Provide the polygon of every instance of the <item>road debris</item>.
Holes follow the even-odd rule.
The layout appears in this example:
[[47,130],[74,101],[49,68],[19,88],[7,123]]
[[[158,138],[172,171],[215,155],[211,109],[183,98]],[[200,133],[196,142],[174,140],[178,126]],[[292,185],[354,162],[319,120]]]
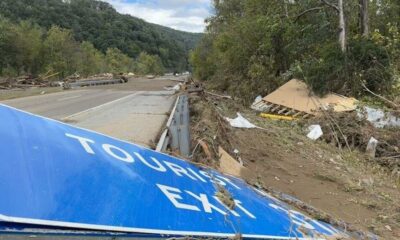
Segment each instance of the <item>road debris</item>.
[[219,157],[219,170],[223,173],[238,177],[240,177],[241,171],[243,168],[243,163],[238,162],[236,159],[235,159],[220,146],[218,147]]
[[362,108],[361,108],[357,111],[358,115],[360,118],[364,118],[373,124],[376,128],[393,127],[400,127],[400,118],[389,112],[386,112],[386,113],[382,110],[366,106]]
[[357,112],[341,113],[333,113],[328,111],[325,115],[313,118],[310,122],[320,124],[324,134],[322,138],[324,141],[337,147],[340,149],[347,148],[351,150],[358,150],[365,153],[372,138],[379,140],[376,145],[375,154],[369,150],[367,155],[372,157],[374,155],[376,159],[374,161],[378,163],[382,166],[390,170],[395,177],[400,179],[400,172],[397,170],[400,169],[400,131],[395,128],[377,128],[369,121],[365,118],[360,118],[360,116]]
[[307,135],[308,138],[312,140],[316,140],[320,138],[323,134],[323,132],[320,125],[312,125],[308,127],[308,131],[309,131]]
[[285,116],[273,114],[261,113],[260,115],[261,117],[270,119],[275,120],[281,120],[292,121],[298,119],[298,118],[293,117],[289,116]]
[[40,76],[36,76],[36,77],[31,75],[21,76],[14,78],[1,78],[0,81],[0,89],[6,89],[4,90],[13,89],[25,89],[35,87],[48,87],[55,86],[57,85],[53,82],[49,80],[49,79],[58,75],[60,73],[53,73],[49,72],[45,74]]
[[165,90],[170,91],[174,91],[175,93],[180,91],[181,89],[182,84],[180,83],[177,84],[173,86],[170,86],[164,87]]
[[375,158],[376,153],[376,149],[378,145],[378,140],[373,137],[371,137],[369,141],[366,149],[366,153],[373,158]]
[[264,113],[274,113],[280,115],[302,118],[307,118],[311,116],[316,115],[323,110],[333,109],[334,112],[345,112],[354,111],[356,108],[356,104],[357,100],[353,98],[349,98],[335,94],[329,94],[323,98],[313,95],[310,92],[305,83],[297,79],[293,79],[282,86],[275,91],[265,97],[260,101],[253,103],[251,108]]
[[228,95],[222,95],[214,93],[207,91],[204,92],[207,94],[215,97],[227,99],[232,99],[232,97]]
[[221,185],[217,184],[217,191],[215,195],[223,204],[229,208],[229,209],[234,210],[236,205],[234,200],[232,196],[229,191],[225,189],[226,188]]
[[103,85],[118,84],[127,83],[128,81],[128,77],[123,74],[114,75],[110,73],[105,73],[103,74],[99,74],[87,77],[88,78],[82,78],[80,75],[76,74],[70,76],[64,79],[62,84],[63,88],[67,90],[68,89],[82,87],[86,87]]
[[[252,110],[253,108],[253,106],[255,106],[264,99],[263,98],[261,95],[258,95],[255,99],[251,106]],[[253,110],[258,110],[256,109],[255,109]]]
[[225,119],[229,122],[232,127],[237,128],[257,128],[257,126],[251,123],[239,113],[237,113],[237,118],[233,119],[226,117]]
[[[396,221],[400,216],[396,211],[400,197],[396,183],[396,173],[400,178],[399,166],[400,152],[396,153],[396,146],[400,146],[400,132],[387,129],[377,129],[369,122],[358,117],[356,111],[335,112],[331,109],[322,112],[318,116],[311,115],[305,120],[298,119],[295,123],[275,121],[265,121],[237,102],[229,99],[216,99],[212,96],[207,94],[200,96],[193,96],[191,103],[191,111],[194,115],[192,121],[192,131],[194,140],[205,139],[212,153],[220,147],[225,150],[240,149],[240,156],[245,160],[245,168],[241,169],[240,176],[250,182],[258,182],[312,204],[317,211],[308,211],[299,204],[299,209],[306,211],[313,217],[324,221],[333,222],[354,233],[354,239],[377,239],[374,234],[378,235],[384,239],[398,239],[400,231],[400,224]],[[245,114],[247,121],[256,126],[268,129],[268,131],[259,131],[253,128],[245,131],[235,128],[230,128],[230,123],[226,121],[219,121],[220,116],[231,116],[238,112]],[[304,128],[319,124],[324,134],[319,139],[324,141],[308,141],[304,133]],[[364,154],[368,142],[373,135],[379,142],[376,151],[376,158],[372,161]],[[194,157],[195,161],[218,169],[214,162],[201,161],[206,158],[203,152],[197,151]],[[364,183],[367,175],[373,184]],[[390,232],[384,226],[389,224],[394,231]],[[393,212],[393,216],[384,218],[388,212]],[[346,141],[352,150],[348,152]],[[321,210],[330,214],[324,216]],[[236,158],[233,151],[231,157]],[[289,205],[297,205],[289,201]],[[338,239],[344,238],[339,234]],[[331,218],[325,216],[336,216]],[[338,149],[339,144],[342,150]]]
[[186,90],[187,88],[188,93],[202,93],[204,90],[203,85],[201,83],[197,82],[192,82],[192,83],[187,85]]
[[212,160],[212,158],[213,158],[209,147],[207,143],[203,140],[199,140],[198,143],[201,147],[203,151],[207,157],[207,160]]

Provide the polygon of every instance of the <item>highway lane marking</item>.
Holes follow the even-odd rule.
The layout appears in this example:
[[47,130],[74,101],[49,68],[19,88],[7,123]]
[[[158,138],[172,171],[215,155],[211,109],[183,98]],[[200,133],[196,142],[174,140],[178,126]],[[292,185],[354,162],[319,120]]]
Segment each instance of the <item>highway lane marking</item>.
[[144,91],[139,91],[121,98],[105,103],[92,108],[87,109],[83,111],[73,114],[64,118],[63,117],[63,121],[67,120],[82,114],[96,110],[104,107],[118,102],[126,99],[130,97],[131,97],[144,93]]
[[77,96],[72,96],[59,99],[56,101],[64,101],[73,99],[81,97],[83,95],[75,95]]

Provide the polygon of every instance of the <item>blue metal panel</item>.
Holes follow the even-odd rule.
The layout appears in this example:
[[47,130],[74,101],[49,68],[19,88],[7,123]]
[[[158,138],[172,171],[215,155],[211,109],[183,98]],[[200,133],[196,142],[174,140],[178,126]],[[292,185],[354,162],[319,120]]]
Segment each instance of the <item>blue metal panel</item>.
[[[202,169],[188,162],[146,148],[52,120],[32,115],[0,104],[0,221],[5,222],[108,231],[177,235],[206,236],[226,237],[238,234],[248,238],[258,238],[285,239],[289,238],[339,234],[337,230],[327,224],[313,220],[300,213],[291,210],[284,204],[270,196],[249,186],[240,179],[222,175],[216,171]],[[217,184],[224,186],[231,194],[236,203],[234,210],[230,210],[216,198]]]

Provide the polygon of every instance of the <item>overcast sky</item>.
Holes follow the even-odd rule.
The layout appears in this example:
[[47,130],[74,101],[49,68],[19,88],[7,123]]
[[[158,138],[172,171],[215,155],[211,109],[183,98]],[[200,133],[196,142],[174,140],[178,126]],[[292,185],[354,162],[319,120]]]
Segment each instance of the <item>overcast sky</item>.
[[111,4],[116,8],[118,12],[125,14],[129,14],[133,16],[141,18],[149,22],[169,27],[180,30],[192,32],[203,32],[205,25],[204,21],[211,13],[211,0],[102,0]]

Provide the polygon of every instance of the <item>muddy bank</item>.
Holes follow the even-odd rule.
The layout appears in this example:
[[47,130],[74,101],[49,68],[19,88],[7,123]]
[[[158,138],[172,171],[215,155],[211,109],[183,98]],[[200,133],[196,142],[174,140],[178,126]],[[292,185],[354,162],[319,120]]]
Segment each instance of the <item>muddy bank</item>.
[[[210,153],[206,153],[201,147],[196,150],[193,161],[216,168],[220,166],[218,149],[221,145],[231,156],[239,157],[243,161],[244,167],[239,175],[249,183],[293,196],[319,210],[321,214],[310,212],[315,218],[326,220],[327,216],[335,220],[356,230],[373,233],[385,239],[400,239],[400,196],[398,180],[389,173],[385,168],[378,164],[370,162],[367,156],[357,151],[340,150],[336,147],[322,141],[313,142],[306,137],[301,125],[291,122],[274,121],[261,118],[247,108],[231,100],[214,98],[210,96],[191,96],[192,145],[196,146],[199,140],[206,142]],[[223,117],[234,117],[236,112],[240,112],[253,123],[264,129],[235,129],[230,127]]]

